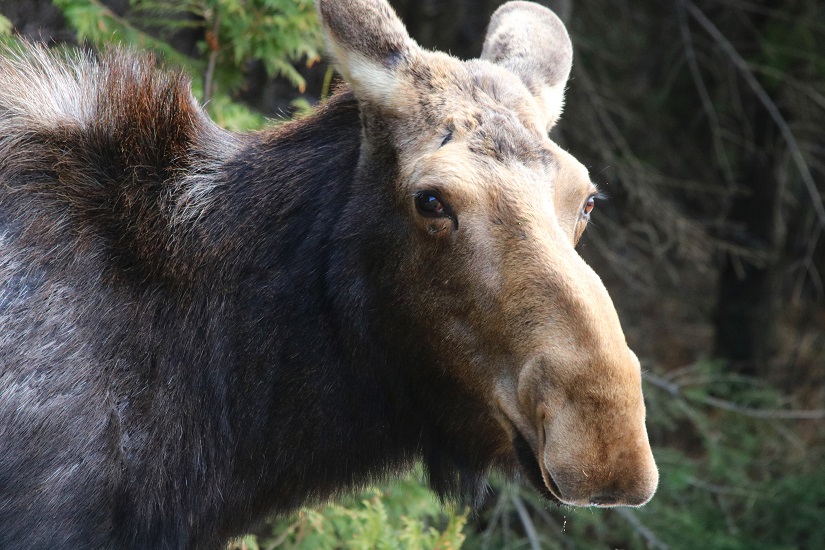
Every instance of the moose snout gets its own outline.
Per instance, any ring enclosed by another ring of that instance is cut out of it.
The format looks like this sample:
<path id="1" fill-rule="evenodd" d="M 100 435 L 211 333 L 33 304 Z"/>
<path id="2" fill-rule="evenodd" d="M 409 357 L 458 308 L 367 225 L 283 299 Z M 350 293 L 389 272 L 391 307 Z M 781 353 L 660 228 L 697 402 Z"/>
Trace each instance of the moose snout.
<path id="1" fill-rule="evenodd" d="M 659 476 L 647 434 L 639 364 L 634 354 L 626 346 L 611 355 L 613 361 L 582 359 L 585 355 L 558 354 L 554 357 L 544 354 L 526 363 L 520 374 L 515 400 L 502 384 L 497 401 L 508 421 L 520 434 L 514 441 L 516 456 L 527 479 L 547 495 L 567 504 L 578 506 L 641 506 L 651 499 L 657 488 Z"/>
<path id="2" fill-rule="evenodd" d="M 563 412 L 545 426 L 546 437 L 540 457 L 542 469 L 546 484 L 559 500 L 568 504 L 583 506 L 641 506 L 651 499 L 658 485 L 658 473 L 642 420 L 636 415 L 617 415 L 614 422 L 607 421 L 594 430 L 592 423 L 583 431 L 584 425 L 574 405 L 567 411 Z"/>
<path id="3" fill-rule="evenodd" d="M 640 456 L 632 458 L 621 452 L 617 457 L 607 457 L 605 462 L 588 463 L 586 458 L 571 463 L 559 464 L 559 457 L 554 457 L 551 449 L 545 449 L 544 463 L 542 468 L 546 484 L 558 499 L 565 503 L 573 505 L 609 507 L 614 506 L 641 506 L 651 499 L 658 485 L 658 474 L 651 452 L 644 453 Z"/>

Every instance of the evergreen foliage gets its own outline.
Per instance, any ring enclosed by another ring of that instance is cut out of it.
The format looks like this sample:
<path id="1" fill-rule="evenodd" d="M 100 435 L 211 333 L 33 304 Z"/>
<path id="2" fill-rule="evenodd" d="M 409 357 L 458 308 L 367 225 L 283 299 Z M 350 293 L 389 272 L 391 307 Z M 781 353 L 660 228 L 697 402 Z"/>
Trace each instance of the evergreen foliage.
<path id="1" fill-rule="evenodd" d="M 5 36 L 10 34 L 13 28 L 11 21 L 7 18 L 1 15 L 0 16 L 0 36 Z"/>
<path id="2" fill-rule="evenodd" d="M 234 545 L 233 550 L 244 548 L 251 550 L 274 548 L 297 550 L 332 550 L 340 548 L 351 550 L 458 550 L 466 537 L 463 531 L 467 518 L 467 511 L 459 512 L 452 506 L 443 506 L 424 485 L 420 467 L 407 478 L 382 488 L 373 487 L 365 490 L 360 494 L 315 508 L 304 508 L 292 516 L 274 521 L 268 528 L 269 534 L 246 537 Z"/>
<path id="3" fill-rule="evenodd" d="M 303 59 L 310 65 L 318 61 L 321 38 L 312 0 L 188 0 L 181 2 L 170 0 L 130 0 L 129 16 L 121 16 L 98 0 L 53 0 L 77 34 L 78 40 L 90 42 L 99 47 L 114 43 L 125 44 L 134 48 L 152 50 L 163 60 L 186 71 L 192 76 L 194 94 L 205 103 L 211 115 L 222 125 L 231 129 L 244 130 L 261 127 L 265 122 L 264 118 L 232 98 L 243 86 L 246 66 L 253 61 L 261 62 L 270 77 L 282 76 L 303 92 L 305 80 L 293 63 Z M 182 30 L 195 31 L 198 36 L 196 57 L 179 52 L 168 40 Z"/>

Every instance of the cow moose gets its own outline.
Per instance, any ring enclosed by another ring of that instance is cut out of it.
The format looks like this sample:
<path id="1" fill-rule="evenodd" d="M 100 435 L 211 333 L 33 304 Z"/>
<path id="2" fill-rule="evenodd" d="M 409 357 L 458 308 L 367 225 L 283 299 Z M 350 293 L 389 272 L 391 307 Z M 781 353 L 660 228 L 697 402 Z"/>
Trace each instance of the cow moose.
<path id="1" fill-rule="evenodd" d="M 586 506 L 642 505 L 653 495 L 659 478 L 647 437 L 639 361 L 627 345 L 614 307 L 601 281 L 575 250 L 598 193 L 583 165 L 547 137 L 560 115 L 572 58 L 571 42 L 562 23 L 549 9 L 527 2 L 507 2 L 492 16 L 481 58 L 464 61 L 417 46 L 385 0 L 317 0 L 317 8 L 330 53 L 346 84 L 310 116 L 254 134 L 231 133 L 215 126 L 192 96 L 187 78 L 127 51 L 56 53 L 32 44 L 4 50 L 0 59 L 0 549 L 217 548 L 272 513 L 281 513 L 403 471 L 421 460 L 433 490 L 444 498 L 476 503 L 491 469 L 522 475 L 550 501 Z"/>

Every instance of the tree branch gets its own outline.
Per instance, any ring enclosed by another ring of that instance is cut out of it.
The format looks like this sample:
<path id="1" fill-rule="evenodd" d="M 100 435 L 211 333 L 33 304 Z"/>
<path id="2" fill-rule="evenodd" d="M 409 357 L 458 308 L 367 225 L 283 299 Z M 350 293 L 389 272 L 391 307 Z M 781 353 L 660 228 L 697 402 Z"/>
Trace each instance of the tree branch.
<path id="1" fill-rule="evenodd" d="M 771 409 L 760 409 L 742 406 L 726 400 L 710 396 L 699 396 L 687 395 L 682 392 L 680 385 L 648 372 L 643 372 L 642 377 L 648 382 L 674 396 L 695 401 L 724 410 L 753 418 L 766 419 L 784 419 L 817 420 L 825 418 L 825 409 L 797 410 Z"/>
<path id="2" fill-rule="evenodd" d="M 719 120 L 706 86 L 697 60 L 691 33 L 687 21 L 684 3 L 680 1 L 677 6 L 679 25 L 687 63 L 704 110 L 708 118 L 714 145 L 716 156 L 720 163 L 729 188 L 733 189 L 736 185 L 732 168 L 721 139 Z"/>
<path id="3" fill-rule="evenodd" d="M 669 546 L 658 538 L 653 531 L 646 527 L 630 509 L 618 507 L 612 509 L 632 527 L 647 543 L 650 548 L 654 548 L 660 550 L 669 550 Z"/>
<path id="4" fill-rule="evenodd" d="M 532 550 L 541 550 L 541 545 L 535 528 L 528 512 L 521 498 L 516 494 L 512 494 L 511 499 L 515 507 L 524 528 L 527 537 L 530 543 Z"/>
<path id="5" fill-rule="evenodd" d="M 747 63 L 719 29 L 691 0 L 679 0 L 694 18 L 717 43 L 728 56 L 734 65 L 739 71 L 748 85 L 763 105 L 778 128 L 790 150 L 791 155 L 811 198 L 820 226 L 825 226 L 825 207 L 812 175 L 796 139 L 792 131 L 776 105 L 754 75 Z"/>

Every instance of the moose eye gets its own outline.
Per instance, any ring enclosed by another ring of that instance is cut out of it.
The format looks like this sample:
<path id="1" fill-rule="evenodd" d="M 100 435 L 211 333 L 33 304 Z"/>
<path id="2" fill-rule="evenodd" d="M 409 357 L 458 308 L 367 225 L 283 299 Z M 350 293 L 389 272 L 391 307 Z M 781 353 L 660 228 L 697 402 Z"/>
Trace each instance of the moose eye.
<path id="1" fill-rule="evenodd" d="M 584 204 L 582 212 L 583 217 L 588 218 L 590 214 L 593 210 L 595 206 L 595 195 L 591 195 Z"/>
<path id="2" fill-rule="evenodd" d="M 418 212 L 422 215 L 426 217 L 438 218 L 443 217 L 449 217 L 449 213 L 441 199 L 435 192 L 429 191 L 421 191 L 415 194 L 415 201 Z"/>

